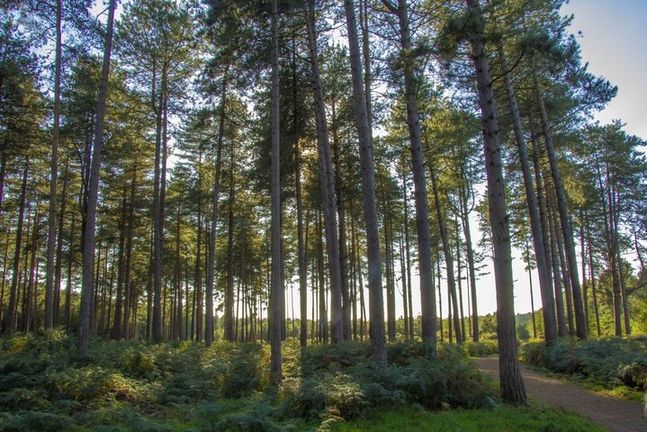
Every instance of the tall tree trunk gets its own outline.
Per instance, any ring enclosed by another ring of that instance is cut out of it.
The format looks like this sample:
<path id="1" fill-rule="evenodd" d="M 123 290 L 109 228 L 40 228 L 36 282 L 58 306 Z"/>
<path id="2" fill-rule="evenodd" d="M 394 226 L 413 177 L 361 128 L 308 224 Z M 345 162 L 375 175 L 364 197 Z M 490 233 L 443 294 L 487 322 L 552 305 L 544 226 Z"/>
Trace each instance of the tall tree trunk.
<path id="1" fill-rule="evenodd" d="M 339 243 L 337 229 L 336 199 L 335 188 L 335 175 L 332 169 L 332 164 L 328 129 L 326 117 L 326 109 L 321 86 L 317 48 L 317 37 L 315 31 L 314 0 L 309 0 L 308 5 L 308 17 L 306 21 L 308 34 L 308 42 L 311 72 L 312 88 L 315 106 L 315 114 L 319 161 L 319 177 L 321 189 L 325 232 L 328 267 L 330 278 L 331 306 L 331 334 L 333 343 L 338 343 L 344 340 L 344 319 L 342 307 L 342 286 L 340 266 Z"/>
<path id="2" fill-rule="evenodd" d="M 547 262 L 546 246 L 544 240 L 537 197 L 533 183 L 528 151 L 515 92 L 510 74 L 506 72 L 504 79 L 507 96 L 513 123 L 516 143 L 523 177 L 524 187 L 530 222 L 535 257 L 539 279 L 542 302 L 542 312 L 544 324 L 544 336 L 546 344 L 551 345 L 556 341 L 556 331 L 555 300 L 552 293 L 549 266 Z M 498 45 L 498 54 L 504 70 L 508 69 L 502 43 Z"/>
<path id="3" fill-rule="evenodd" d="M 68 247 L 67 278 L 64 307 L 64 324 L 66 333 L 70 333 L 71 329 L 71 306 L 72 284 L 72 271 L 74 250 L 75 246 L 76 221 L 77 213 L 73 211 L 70 229 L 70 238 Z"/>
<path id="4" fill-rule="evenodd" d="M 421 133 L 417 100 L 418 91 L 415 75 L 416 64 L 413 56 L 409 22 L 409 12 L 406 0 L 399 0 L 397 9 L 391 9 L 399 17 L 400 41 L 400 53 L 402 60 L 405 91 L 405 96 L 412 166 L 416 215 L 416 226 L 418 246 L 421 304 L 422 330 L 423 341 L 429 344 L 431 353 L 435 355 L 437 339 L 437 318 L 435 292 L 432 280 L 431 241 L 430 236 L 426 178 L 424 164 L 424 158 L 422 150 Z"/>
<path id="5" fill-rule="evenodd" d="M 234 267 L 233 245 L 234 239 L 234 202 L 235 198 L 234 177 L 234 146 L 232 145 L 230 151 L 229 191 L 228 214 L 228 230 L 227 263 L 227 279 L 225 295 L 225 315 L 224 319 L 225 331 L 225 339 L 231 342 L 235 341 L 234 324 L 237 322 L 238 314 L 234 315 Z"/>
<path id="6" fill-rule="evenodd" d="M 7 336 L 12 334 L 16 327 L 16 316 L 15 312 L 18 298 L 18 283 L 20 259 L 22 241 L 26 194 L 27 183 L 29 167 L 29 159 L 27 158 L 24 163 L 21 189 L 19 205 L 19 211 L 16 232 L 11 287 L 9 293 L 9 300 L 6 312 L 4 314 L 4 319 L 2 327 L 2 335 Z"/>
<path id="7" fill-rule="evenodd" d="M 301 179 L 301 156 L 299 146 L 299 140 L 295 140 L 294 145 L 295 169 L 295 181 L 297 214 L 297 237 L 299 284 L 300 326 L 300 346 L 303 347 L 307 346 L 307 340 L 308 334 L 307 327 L 307 263 L 306 256 L 308 237 L 307 228 L 309 220 L 309 212 L 306 213 L 306 218 L 305 225 L 306 229 L 304 234 L 303 209 Z"/>
<path id="8" fill-rule="evenodd" d="M 132 252 L 133 246 L 133 226 L 135 223 L 135 216 L 134 212 L 135 208 L 135 194 L 137 186 L 137 164 L 135 163 L 132 169 L 132 173 L 130 189 L 129 209 L 127 225 L 126 240 L 126 251 L 124 285 L 125 292 L 124 299 L 124 308 L 122 329 L 122 333 L 121 337 L 125 337 L 126 339 L 130 339 L 129 325 L 131 304 L 131 299 L 133 292 L 131 285 Z"/>
<path id="9" fill-rule="evenodd" d="M 280 128 L 279 61 L 279 31 L 278 0 L 272 0 L 272 16 L 271 20 L 272 34 L 271 62 L 272 66 L 271 101 L 271 237 L 271 254 L 272 258 L 271 271 L 270 313 L 271 375 L 272 382 L 277 385 L 282 381 L 282 358 L 281 353 L 282 331 L 282 310 L 281 306 L 284 295 L 282 287 L 281 275 L 281 207 L 280 158 Z"/>
<path id="10" fill-rule="evenodd" d="M 45 289 L 45 329 L 51 329 L 54 325 L 54 319 L 53 296 L 55 273 L 55 267 L 57 215 L 57 192 L 59 136 L 61 104 L 62 47 L 62 0 L 56 0 L 56 26 L 55 61 L 54 106 L 53 111 L 54 123 L 52 133 L 51 154 L 49 204 L 48 230 L 46 272 Z"/>
<path id="11" fill-rule="evenodd" d="M 497 332 L 499 351 L 499 370 L 501 394 L 504 401 L 519 404 L 527 404 L 525 388 L 517 359 L 517 354 L 511 248 L 505 197 L 505 188 L 496 114 L 496 106 L 485 48 L 484 37 L 484 24 L 479 0 L 466 0 L 470 15 L 477 21 L 476 30 L 469 36 L 472 49 L 472 57 L 475 69 L 482 120 L 490 224 L 492 229 L 492 240 L 494 252 L 494 264 L 497 298 Z"/>
<path id="12" fill-rule="evenodd" d="M 554 276 L 555 272 L 553 256 L 553 252 L 551 239 L 552 235 L 548 219 L 548 212 L 546 206 L 546 196 L 543 185 L 541 165 L 540 165 L 538 144 L 533 135 L 532 143 L 534 174 L 537 193 L 537 201 L 539 212 L 539 220 L 546 259 L 545 263 L 549 277 L 552 277 L 551 283 L 551 287 L 554 287 L 554 292 L 549 295 L 553 298 L 554 303 L 556 322 L 556 332 L 558 337 L 565 336 L 565 323 L 563 309 L 563 303 L 559 288 L 559 284 L 555 285 L 553 281 L 555 280 Z M 544 304 L 544 308 L 549 307 Z"/>
<path id="13" fill-rule="evenodd" d="M 366 95 L 362 84 L 362 68 L 357 33 L 354 4 L 354 0 L 345 0 L 344 2 L 348 33 L 350 59 L 352 78 L 354 107 L 359 137 L 360 162 L 361 164 L 364 214 L 366 226 L 370 304 L 371 333 L 374 358 L 379 365 L 385 366 L 387 361 L 385 344 L 384 307 L 381 277 L 381 265 L 377 211 L 375 196 L 375 171 Z"/>
<path id="14" fill-rule="evenodd" d="M 442 211 L 439 192 L 435 173 L 430 163 L 429 167 L 432 186 L 432 190 L 434 198 L 434 204 L 436 211 L 439 233 L 441 238 L 442 246 L 446 267 L 448 292 L 450 296 L 448 300 L 448 305 L 452 308 L 450 316 L 453 318 L 453 323 L 457 344 L 463 343 L 460 325 L 458 306 L 456 295 L 456 285 L 454 273 L 454 265 L 450 242 L 445 223 L 445 216 Z M 448 325 L 452 325 L 451 318 Z"/>
<path id="15" fill-rule="evenodd" d="M 206 313 L 205 344 L 208 346 L 212 344 L 214 331 L 213 308 L 214 282 L 215 264 L 215 250 L 216 228 L 218 215 L 218 211 L 220 187 L 220 180 L 222 161 L 222 151 L 224 135 L 224 128 L 226 115 L 225 110 L 228 79 L 228 67 L 226 65 L 221 90 L 221 98 L 219 112 L 219 124 L 216 153 L 216 161 L 214 181 L 212 191 L 210 229 L 207 270 L 206 295 Z"/>
<path id="16" fill-rule="evenodd" d="M 536 99 L 540 109 L 542 127 L 544 135 L 551 173 L 553 180 L 556 194 L 562 232 L 564 239 L 565 252 L 573 298 L 573 303 L 575 311 L 576 333 L 579 339 L 586 339 L 587 336 L 581 292 L 577 268 L 577 264 L 572 230 L 568 214 L 567 204 L 565 192 L 557 164 L 557 158 L 553 142 L 552 132 L 536 72 L 533 72 L 533 85 Z"/>
<path id="17" fill-rule="evenodd" d="M 81 295 L 81 307 L 79 317 L 79 350 L 81 354 L 86 354 L 88 350 L 90 327 L 91 290 L 93 278 L 93 264 L 95 244 L 96 213 L 102 149 L 104 137 L 104 121 L 109 79 L 116 0 L 110 0 L 106 35 L 103 58 L 102 73 L 99 89 L 96 113 L 96 122 L 94 134 L 94 147 L 92 152 L 91 171 L 87 198 L 86 219 L 83 241 L 83 279 Z"/>
<path id="18" fill-rule="evenodd" d="M 467 188 L 471 189 L 473 185 L 463 185 L 466 187 L 461 187 L 460 194 L 460 201 L 462 217 L 462 225 L 465 239 L 466 249 L 466 255 L 468 266 L 471 303 L 471 330 L 473 342 L 479 342 L 479 326 L 478 309 L 476 287 L 476 274 L 474 252 L 469 219 L 468 196 Z M 465 176 L 463 171 L 463 178 L 466 180 Z"/>
<path id="19" fill-rule="evenodd" d="M 126 228 L 127 194 L 125 189 L 124 191 L 122 201 L 120 222 L 119 223 L 119 237 L 118 268 L 117 285 L 115 303 L 115 308 L 114 321 L 110 337 L 113 339 L 120 339 L 122 335 L 122 322 L 123 286 L 125 263 L 125 256 Z"/>
<path id="20" fill-rule="evenodd" d="M 67 198 L 67 187 L 69 179 L 69 159 L 66 160 L 62 190 L 58 227 L 55 271 L 53 307 L 53 320 L 56 325 L 60 320 L 59 312 L 62 271 L 63 235 L 65 222 Z"/>

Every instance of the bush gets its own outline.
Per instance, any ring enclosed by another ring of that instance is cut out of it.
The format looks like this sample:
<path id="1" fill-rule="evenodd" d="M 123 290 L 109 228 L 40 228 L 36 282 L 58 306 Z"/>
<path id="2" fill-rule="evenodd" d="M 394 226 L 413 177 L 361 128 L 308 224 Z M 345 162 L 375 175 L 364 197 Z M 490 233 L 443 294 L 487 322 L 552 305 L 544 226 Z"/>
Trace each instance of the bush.
<path id="1" fill-rule="evenodd" d="M 491 355 L 498 353 L 498 346 L 497 341 L 493 340 L 478 341 L 480 342 L 467 341 L 463 346 L 469 356 L 474 357 L 483 357 Z"/>
<path id="2" fill-rule="evenodd" d="M 282 429 L 273 421 L 265 416 L 261 416 L 250 413 L 243 413 L 245 414 L 231 415 L 226 417 L 217 423 L 213 429 L 214 432 L 270 432 L 279 431 Z"/>
<path id="3" fill-rule="evenodd" d="M 608 338 L 596 340 L 578 341 L 564 339 L 549 347 L 542 343 L 530 343 L 523 346 L 522 351 L 522 359 L 533 365 L 543 367 L 556 372 L 573 376 L 595 385 L 610 389 L 624 385 L 636 391 L 647 391 L 647 353 L 645 349 L 646 337 L 637 337 L 628 339 Z"/>

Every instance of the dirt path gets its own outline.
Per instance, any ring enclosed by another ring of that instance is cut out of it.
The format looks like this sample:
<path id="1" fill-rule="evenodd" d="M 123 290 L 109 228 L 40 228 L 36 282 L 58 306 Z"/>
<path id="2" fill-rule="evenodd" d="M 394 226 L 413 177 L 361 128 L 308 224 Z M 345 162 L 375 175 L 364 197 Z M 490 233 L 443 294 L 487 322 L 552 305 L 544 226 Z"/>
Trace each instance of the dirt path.
<path id="1" fill-rule="evenodd" d="M 615 398 L 598 394 L 575 385 L 544 376 L 522 365 L 522 372 L 527 392 L 529 398 L 542 402 L 548 405 L 576 412 L 612 432 L 647 432 L 647 419 L 643 417 L 643 406 L 639 402 Z M 481 358 L 475 360 L 476 365 L 485 373 L 497 377 L 498 375 L 498 358 Z"/>

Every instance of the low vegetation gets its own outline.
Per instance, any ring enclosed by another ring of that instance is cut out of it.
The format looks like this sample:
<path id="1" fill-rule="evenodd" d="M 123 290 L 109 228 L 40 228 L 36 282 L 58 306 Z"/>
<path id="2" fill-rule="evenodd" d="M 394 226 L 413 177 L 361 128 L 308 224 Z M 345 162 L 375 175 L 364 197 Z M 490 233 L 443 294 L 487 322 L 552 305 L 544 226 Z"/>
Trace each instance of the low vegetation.
<path id="1" fill-rule="evenodd" d="M 547 369 L 553 372 L 567 376 L 572 379 L 583 383 L 597 390 L 603 390 L 619 396 L 625 396 L 633 399 L 640 400 L 643 392 L 647 391 L 647 337 L 640 336 L 625 339 L 613 338 L 605 338 L 596 340 L 578 341 L 564 338 L 554 345 L 549 347 L 542 343 L 528 343 L 522 349 L 522 359 L 532 365 Z"/>
<path id="2" fill-rule="evenodd" d="M 264 344 L 235 344 L 220 342 L 208 348 L 196 343 L 157 344 L 135 341 L 93 341 L 89 356 L 78 355 L 75 339 L 60 332 L 52 332 L 42 336 L 16 336 L 0 341 L 0 431 L 149 431 L 200 430 L 217 431 L 352 430 L 375 420 L 376 414 L 387 412 L 391 421 L 413 410 L 427 417 L 427 411 L 450 411 L 468 423 L 470 418 L 514 417 L 514 410 L 501 406 L 493 388 L 475 369 L 461 348 L 442 344 L 435 359 L 428 358 L 425 345 L 403 343 L 388 345 L 389 367 L 380 369 L 372 363 L 370 345 L 362 343 L 344 343 L 333 346 L 313 346 L 301 351 L 290 339 L 286 344 L 285 380 L 278 388 L 271 385 L 268 374 L 269 347 Z M 550 426 L 552 417 L 531 410 L 536 422 Z M 446 414 L 438 414 L 434 419 L 445 421 Z"/>

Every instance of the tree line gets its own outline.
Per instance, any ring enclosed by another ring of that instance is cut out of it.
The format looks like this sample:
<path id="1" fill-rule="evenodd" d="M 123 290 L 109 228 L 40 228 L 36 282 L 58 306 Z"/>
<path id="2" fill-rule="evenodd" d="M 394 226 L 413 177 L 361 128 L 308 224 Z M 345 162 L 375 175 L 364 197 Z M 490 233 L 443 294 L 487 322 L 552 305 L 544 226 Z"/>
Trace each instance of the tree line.
<path id="1" fill-rule="evenodd" d="M 386 341 L 421 340 L 433 357 L 439 339 L 458 343 L 486 336 L 479 321 L 478 282 L 485 265 L 492 261 L 496 285 L 496 334 L 501 362 L 501 390 L 505 400 L 524 403 L 525 392 L 516 361 L 517 339 L 514 304 L 513 249 L 520 252 L 531 282 L 532 333 L 551 345 L 560 337 L 620 336 L 647 330 L 644 257 L 647 234 L 645 140 L 625 133 L 620 119 L 606 126 L 591 120 L 616 94 L 615 86 L 589 72 L 569 27 L 572 18 L 559 14 L 563 1 L 480 0 L 344 0 L 344 5 L 310 0 L 272 0 L 267 2 L 140 0 L 93 5 L 90 0 L 6 1 L 0 14 L 0 254 L 2 265 L 0 308 L 3 335 L 61 327 L 78 335 L 80 352 L 87 353 L 90 335 L 119 339 L 260 341 L 272 343 L 272 380 L 281 381 L 281 341 L 296 336 L 302 344 L 370 340 L 377 365 L 386 365 Z M 532 271 L 537 273 L 539 298 L 533 298 Z"/>

